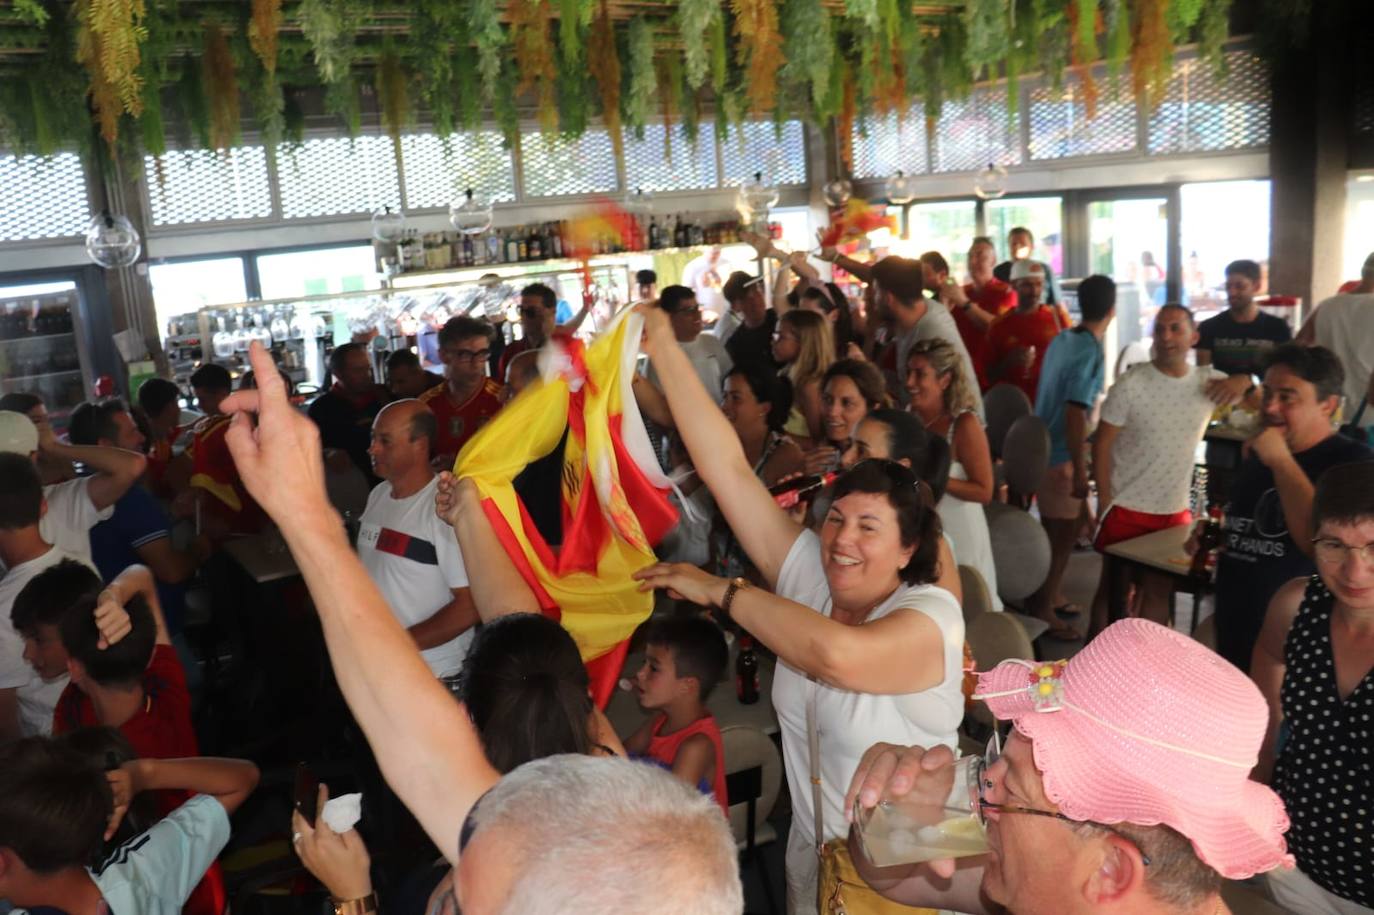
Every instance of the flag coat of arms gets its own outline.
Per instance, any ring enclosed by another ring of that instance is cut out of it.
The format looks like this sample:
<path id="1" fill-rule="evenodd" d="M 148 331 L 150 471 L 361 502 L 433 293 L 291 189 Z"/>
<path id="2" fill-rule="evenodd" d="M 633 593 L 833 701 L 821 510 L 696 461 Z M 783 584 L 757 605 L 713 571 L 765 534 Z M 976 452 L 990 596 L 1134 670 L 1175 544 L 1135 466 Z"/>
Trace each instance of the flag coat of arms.
<path id="1" fill-rule="evenodd" d="M 678 520 L 666 494 L 670 484 L 655 457 L 631 389 L 643 318 L 628 309 L 589 345 L 566 337 L 549 344 L 540 354 L 541 378 L 501 411 L 468 442 L 456 460 L 454 474 L 472 478 L 482 495 L 484 510 L 496 534 L 547 615 L 559 620 L 576 642 L 589 671 L 594 699 L 603 707 L 609 699 L 624 659 L 630 634 L 652 612 L 653 593 L 640 592 L 630 573 L 656 561 L 653 548 Z M 540 531 L 515 482 L 528 465 L 542 459 L 557 459 L 562 448 L 558 490 L 561 541 L 555 548 Z"/>

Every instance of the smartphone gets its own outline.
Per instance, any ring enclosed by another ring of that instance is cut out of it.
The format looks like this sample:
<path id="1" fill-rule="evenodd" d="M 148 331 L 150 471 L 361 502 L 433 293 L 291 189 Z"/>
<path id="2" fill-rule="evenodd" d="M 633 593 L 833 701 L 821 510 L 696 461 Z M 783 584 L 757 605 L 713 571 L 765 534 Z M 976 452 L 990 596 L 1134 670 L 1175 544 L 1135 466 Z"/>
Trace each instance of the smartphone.
<path id="1" fill-rule="evenodd" d="M 318 812 L 318 801 L 319 779 L 307 763 L 302 762 L 297 765 L 295 778 L 294 793 L 294 805 L 309 825 L 314 826 Z"/>

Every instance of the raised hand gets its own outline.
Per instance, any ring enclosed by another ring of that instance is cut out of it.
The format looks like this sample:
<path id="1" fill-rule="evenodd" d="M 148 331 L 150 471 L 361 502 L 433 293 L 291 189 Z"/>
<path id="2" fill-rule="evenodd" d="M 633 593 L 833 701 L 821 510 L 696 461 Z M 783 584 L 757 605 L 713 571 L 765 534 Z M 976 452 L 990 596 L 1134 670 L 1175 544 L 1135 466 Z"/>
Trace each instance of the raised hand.
<path id="1" fill-rule="evenodd" d="M 129 615 L 113 592 L 107 589 L 99 594 L 94 612 L 95 623 L 100 634 L 97 644 L 97 650 L 104 650 L 117 643 L 131 632 L 132 626 Z"/>
<path id="2" fill-rule="evenodd" d="M 700 568 L 687 563 L 657 563 L 633 573 L 632 578 L 640 582 L 639 590 L 644 591 L 656 589 L 666 590 L 670 597 L 705 606 L 719 606 L 728 585 L 728 580 L 709 574 Z"/>

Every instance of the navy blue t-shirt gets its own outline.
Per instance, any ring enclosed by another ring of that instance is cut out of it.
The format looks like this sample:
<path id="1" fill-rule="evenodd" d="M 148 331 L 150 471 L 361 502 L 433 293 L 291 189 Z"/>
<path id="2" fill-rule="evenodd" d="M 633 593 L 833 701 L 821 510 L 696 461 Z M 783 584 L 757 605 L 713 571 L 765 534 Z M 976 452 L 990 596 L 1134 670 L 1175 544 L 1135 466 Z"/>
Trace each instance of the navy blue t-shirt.
<path id="1" fill-rule="evenodd" d="M 112 516 L 91 528 L 89 535 L 93 561 L 103 581 L 109 582 L 128 566 L 142 562 L 137 552 L 137 548 L 170 536 L 170 522 L 158 501 L 140 485 L 135 485 L 115 504 Z M 184 587 L 157 581 L 157 590 L 169 631 L 173 635 L 181 632 L 184 607 Z"/>

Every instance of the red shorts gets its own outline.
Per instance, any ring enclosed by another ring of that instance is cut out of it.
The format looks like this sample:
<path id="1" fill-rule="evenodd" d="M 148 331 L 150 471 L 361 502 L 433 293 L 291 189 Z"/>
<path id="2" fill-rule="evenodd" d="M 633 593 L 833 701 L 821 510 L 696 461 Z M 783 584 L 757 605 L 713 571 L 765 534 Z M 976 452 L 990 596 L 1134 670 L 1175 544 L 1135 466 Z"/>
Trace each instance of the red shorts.
<path id="1" fill-rule="evenodd" d="M 1191 523 L 1192 517 L 1190 510 L 1186 509 L 1172 514 L 1155 514 L 1136 511 L 1113 505 L 1101 521 L 1093 545 L 1097 551 L 1102 552 L 1110 545 L 1164 529 Z"/>

